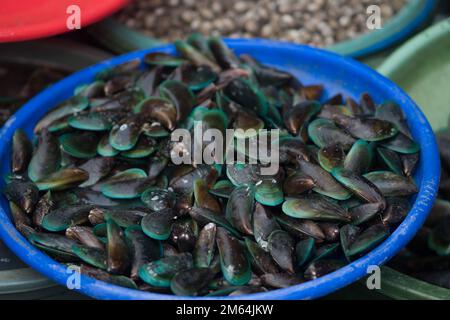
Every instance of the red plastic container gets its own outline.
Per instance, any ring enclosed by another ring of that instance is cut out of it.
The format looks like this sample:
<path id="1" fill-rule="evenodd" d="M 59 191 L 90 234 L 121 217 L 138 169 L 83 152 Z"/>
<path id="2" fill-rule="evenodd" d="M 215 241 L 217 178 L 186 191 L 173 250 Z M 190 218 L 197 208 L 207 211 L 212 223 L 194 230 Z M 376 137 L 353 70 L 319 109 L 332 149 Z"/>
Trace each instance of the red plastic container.
<path id="1" fill-rule="evenodd" d="M 68 20 L 72 22 L 77 21 L 75 16 L 79 11 L 79 19 L 81 28 L 98 21 L 105 17 L 110 15 L 127 4 L 131 0 L 1 0 L 0 9 L 0 42 L 7 42 L 20 41 L 46 37 L 74 30 L 68 27 Z"/>

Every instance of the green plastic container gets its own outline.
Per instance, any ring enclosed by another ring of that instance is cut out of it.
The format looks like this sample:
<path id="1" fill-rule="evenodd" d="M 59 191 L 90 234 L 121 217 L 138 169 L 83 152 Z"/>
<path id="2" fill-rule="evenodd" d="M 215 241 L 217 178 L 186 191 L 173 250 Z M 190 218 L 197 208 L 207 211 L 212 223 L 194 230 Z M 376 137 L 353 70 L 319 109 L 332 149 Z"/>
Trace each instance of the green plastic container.
<path id="1" fill-rule="evenodd" d="M 450 113 L 450 92 L 449 88 L 450 72 L 450 18 L 433 26 L 414 37 L 397 50 L 379 67 L 378 71 L 391 79 L 406 91 L 416 102 L 424 113 L 435 130 L 447 127 L 448 114 Z M 383 273 L 381 293 L 389 297 L 397 299 L 450 299 L 450 290 L 423 282 L 388 268 L 384 268 Z"/>
<path id="2" fill-rule="evenodd" d="M 5 62 L 23 63 L 28 65 L 45 66 L 70 73 L 111 57 L 109 53 L 84 45 L 70 41 L 56 40 L 26 42 L 0 45 L 0 61 Z M 63 287 L 57 285 L 30 268 L 21 261 L 0 242 L 0 300 L 11 299 L 29 299 L 64 298 L 69 296 L 73 297 L 73 294 Z"/>
<path id="3" fill-rule="evenodd" d="M 450 19 L 447 19 L 429 28 L 407 42 L 390 56 L 378 69 L 378 71 L 391 79 L 406 91 L 416 102 L 424 113 L 435 130 L 441 129 L 447 126 L 448 115 L 450 112 L 450 92 L 449 88 L 450 72 Z"/>
<path id="4" fill-rule="evenodd" d="M 371 56 L 408 38 L 412 34 L 426 24 L 430 19 L 439 0 L 409 0 L 403 9 L 394 17 L 385 24 L 382 29 L 373 31 L 350 40 L 339 43 L 329 48 L 331 50 L 344 55 L 357 58 L 368 57 L 368 65 L 375 65 L 379 63 L 379 56 Z M 161 44 L 159 40 L 151 38 L 138 31 L 127 27 L 113 18 L 110 18 L 89 28 L 90 32 L 96 39 L 100 43 L 111 50 L 117 53 L 121 53 L 154 47 Z"/>

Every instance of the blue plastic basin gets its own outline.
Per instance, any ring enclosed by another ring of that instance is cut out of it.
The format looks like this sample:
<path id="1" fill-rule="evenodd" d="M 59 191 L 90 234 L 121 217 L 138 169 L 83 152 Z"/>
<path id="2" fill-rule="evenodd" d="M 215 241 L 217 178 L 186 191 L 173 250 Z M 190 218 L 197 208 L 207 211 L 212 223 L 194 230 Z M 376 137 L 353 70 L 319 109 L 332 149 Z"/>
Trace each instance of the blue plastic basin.
<path id="1" fill-rule="evenodd" d="M 433 204 L 438 188 L 440 173 L 438 150 L 433 132 L 425 117 L 413 101 L 396 85 L 373 70 L 353 60 L 325 51 L 304 46 L 261 40 L 227 40 L 228 45 L 238 54 L 247 53 L 264 63 L 290 72 L 299 78 L 304 84 L 323 83 L 326 89 L 325 96 L 331 96 L 338 92 L 356 99 L 364 92 L 370 92 L 378 104 L 388 99 L 399 104 L 404 111 L 414 137 L 421 146 L 422 156 L 415 177 L 416 182 L 420 190 L 415 200 L 411 211 L 403 222 L 388 239 L 365 256 L 338 270 L 321 278 L 288 288 L 262 293 L 232 297 L 236 299 L 311 299 L 320 297 L 339 289 L 365 276 L 369 266 L 383 264 L 407 244 L 422 225 Z M 33 99 L 11 118 L 0 132 L 0 174 L 5 177 L 10 171 L 11 143 L 12 135 L 17 128 L 23 128 L 30 136 L 37 121 L 50 109 L 65 99 L 71 96 L 76 86 L 92 81 L 96 73 L 110 67 L 127 61 L 134 58 L 141 58 L 145 54 L 152 51 L 174 52 L 174 46 L 164 47 L 136 52 L 117 57 L 78 72 L 47 89 Z M 2 195 L 0 199 L 0 236 L 8 247 L 28 265 L 62 285 L 66 285 L 70 273 L 66 273 L 66 268 L 35 248 L 15 229 L 8 215 L 9 209 L 6 200 Z M 95 298 L 104 299 L 179 299 L 180 297 L 138 291 L 116 286 L 84 276 L 82 275 L 80 292 Z"/>

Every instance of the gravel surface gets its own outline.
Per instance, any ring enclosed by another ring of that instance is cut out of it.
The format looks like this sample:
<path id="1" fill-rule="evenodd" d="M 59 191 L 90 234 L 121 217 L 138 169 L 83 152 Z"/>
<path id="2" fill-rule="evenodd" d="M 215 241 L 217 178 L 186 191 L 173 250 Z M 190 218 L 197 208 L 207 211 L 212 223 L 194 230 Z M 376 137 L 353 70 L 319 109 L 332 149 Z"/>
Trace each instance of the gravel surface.
<path id="1" fill-rule="evenodd" d="M 117 15 L 118 19 L 129 27 L 140 30 L 149 36 L 171 41 L 182 38 L 193 32 L 199 32 L 205 35 L 220 35 L 230 37 L 261 37 L 309 44 L 315 46 L 323 47 L 352 38 L 360 34 L 370 31 L 367 27 L 367 7 L 371 5 L 378 5 L 381 9 L 382 24 L 387 21 L 400 10 L 407 0 L 254 0 L 228 0 L 224 1 L 212 0 L 136 0 Z"/>

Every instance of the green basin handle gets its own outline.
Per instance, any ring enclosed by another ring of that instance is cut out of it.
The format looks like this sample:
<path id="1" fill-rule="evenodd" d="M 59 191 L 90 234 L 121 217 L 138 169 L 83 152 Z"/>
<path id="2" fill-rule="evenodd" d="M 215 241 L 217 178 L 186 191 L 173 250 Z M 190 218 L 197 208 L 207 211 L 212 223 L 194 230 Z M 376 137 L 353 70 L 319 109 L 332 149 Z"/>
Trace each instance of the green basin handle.
<path id="1" fill-rule="evenodd" d="M 450 300 L 450 290 L 430 284 L 406 275 L 388 267 L 381 267 L 381 286 L 380 293 L 391 298 L 401 300 Z"/>

